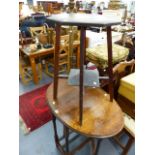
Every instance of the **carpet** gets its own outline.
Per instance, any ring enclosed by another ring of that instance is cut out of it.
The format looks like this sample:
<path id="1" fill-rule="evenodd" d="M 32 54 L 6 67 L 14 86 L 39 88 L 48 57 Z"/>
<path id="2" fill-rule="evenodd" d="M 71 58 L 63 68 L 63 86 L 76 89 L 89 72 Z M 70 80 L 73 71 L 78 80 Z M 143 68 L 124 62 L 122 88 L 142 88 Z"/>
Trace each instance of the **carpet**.
<path id="1" fill-rule="evenodd" d="M 32 131 L 40 127 L 51 120 L 52 120 L 52 114 L 50 109 L 47 103 L 46 98 L 46 91 L 49 85 L 50 84 L 47 84 L 37 89 L 31 91 L 20 96 L 19 97 L 19 106 L 20 122 L 24 121 L 23 122 L 19 124 L 23 124 L 24 122 L 24 127 L 25 125 L 27 129 L 27 133 L 29 131 Z"/>

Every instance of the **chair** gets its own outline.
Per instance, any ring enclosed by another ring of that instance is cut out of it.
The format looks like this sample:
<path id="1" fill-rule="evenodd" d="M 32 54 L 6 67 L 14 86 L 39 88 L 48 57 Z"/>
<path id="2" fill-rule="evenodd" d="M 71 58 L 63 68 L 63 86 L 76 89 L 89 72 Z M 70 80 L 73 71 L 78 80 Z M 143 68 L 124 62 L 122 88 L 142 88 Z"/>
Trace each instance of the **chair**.
<path id="1" fill-rule="evenodd" d="M 33 38 L 31 37 L 25 37 L 25 32 L 21 32 L 19 29 L 19 43 L 20 45 L 24 45 L 29 44 L 34 42 Z"/>
<path id="2" fill-rule="evenodd" d="M 113 69 L 114 79 L 113 77 L 114 92 L 114 98 L 116 99 L 118 94 L 117 91 L 118 93 L 118 88 L 120 83 L 120 79 L 125 76 L 133 72 L 134 72 L 134 70 L 135 60 L 133 59 L 129 61 L 122 61 L 114 66 Z M 101 80 L 100 83 L 101 81 L 101 86 L 103 89 L 107 90 L 108 83 L 107 80 Z M 100 72 L 101 75 L 103 75 L 103 69 L 101 74 Z M 106 74 L 106 69 L 105 72 L 104 74 Z"/>
<path id="3" fill-rule="evenodd" d="M 121 154 L 122 155 L 127 155 L 127 154 L 131 147 L 134 142 L 135 138 L 135 120 L 128 115 L 124 113 L 124 127 L 123 131 L 116 136 L 112 138 L 117 142 L 117 143 L 123 150 Z M 119 137 L 125 132 L 128 136 L 128 140 L 126 144 L 124 145 L 120 142 Z"/>
<path id="4" fill-rule="evenodd" d="M 124 111 L 124 128 L 119 134 L 114 137 L 113 138 L 123 150 L 121 154 L 122 155 L 126 155 L 131 147 L 134 141 L 135 135 L 135 122 L 134 118 L 133 118 L 126 113 Z M 135 59 L 134 61 L 134 59 L 130 61 L 125 61 L 121 62 L 113 67 L 113 71 L 114 77 L 113 81 L 114 91 L 114 97 L 117 101 L 118 92 L 118 90 L 120 83 L 120 79 L 125 76 L 133 72 L 134 72 Z M 121 136 L 124 131 L 128 136 L 129 138 L 126 144 L 124 145 L 119 141 L 120 134 Z M 104 80 L 100 82 L 106 83 L 104 85 L 104 87 L 108 86 L 108 85 Z M 100 142 L 97 144 L 100 145 Z M 98 146 L 97 146 L 98 148 L 100 147 Z M 119 105 L 119 102 L 118 103 Z"/>
<path id="5" fill-rule="evenodd" d="M 27 84 L 31 81 L 33 80 L 32 70 L 30 64 L 25 61 L 23 56 L 20 54 L 19 59 L 19 70 L 20 78 L 23 84 Z M 38 70 L 38 76 L 41 80 L 42 76 L 42 68 L 41 63 L 39 63 L 37 64 Z"/>
<path id="6" fill-rule="evenodd" d="M 114 96 L 116 100 L 118 96 L 118 89 L 120 84 L 120 80 L 121 78 L 134 72 L 135 68 L 135 60 L 133 59 L 129 61 L 127 61 L 121 62 L 113 67 L 113 73 L 115 77 L 114 84 Z"/>
<path id="7" fill-rule="evenodd" d="M 39 42 L 39 43 L 46 44 L 48 42 L 47 37 L 46 27 L 44 26 L 41 26 L 37 27 L 29 27 L 29 32 L 30 30 L 31 36 L 32 38 L 37 37 L 39 38 L 37 38 Z"/>
<path id="8" fill-rule="evenodd" d="M 128 152 L 134 141 L 135 135 L 135 121 L 133 116 L 133 118 L 126 113 L 127 112 L 123 110 L 125 109 L 121 109 L 125 112 L 124 115 L 124 128 L 123 130 L 118 136 L 114 137 L 114 138 L 122 149 L 123 149 L 123 153 L 122 151 L 121 155 L 126 155 Z M 113 73 L 117 76 L 114 86 L 115 93 L 115 97 L 118 103 L 119 104 L 120 104 L 118 98 L 118 89 L 120 85 L 120 79 L 125 76 L 128 75 L 134 71 L 135 60 L 133 59 L 134 60 L 122 62 L 113 67 Z M 127 145 L 123 145 L 119 140 L 119 135 L 121 135 L 123 131 L 127 134 L 129 138 L 126 144 Z M 126 104 L 128 104 L 127 102 Z"/>
<path id="9" fill-rule="evenodd" d="M 30 32 L 32 37 L 33 37 L 41 33 L 46 33 L 46 27 L 44 26 L 40 26 L 38 27 L 29 27 Z"/>
<path id="10" fill-rule="evenodd" d="M 32 39 L 33 38 L 35 38 L 35 40 L 36 44 L 40 44 L 44 45 L 48 43 L 49 43 L 49 39 L 47 29 L 45 25 L 37 27 L 29 27 L 29 30 L 31 34 Z M 45 62 L 47 58 L 48 59 L 47 57 L 42 57 L 41 60 L 38 61 L 42 61 L 44 65 L 44 60 Z"/>
<path id="11" fill-rule="evenodd" d="M 59 61 L 60 73 L 63 72 L 67 71 L 68 73 L 69 69 L 69 63 L 70 65 L 69 55 L 69 49 L 68 45 L 69 39 L 69 35 L 63 35 L 65 36 L 61 36 L 60 39 L 60 48 L 59 57 Z M 53 71 L 52 73 L 49 69 L 50 66 L 54 67 L 54 58 L 51 59 L 51 60 L 46 63 L 45 67 L 45 71 L 49 76 L 53 76 Z"/>
<path id="12" fill-rule="evenodd" d="M 19 41 L 20 39 L 19 46 L 19 72 L 20 78 L 23 83 L 24 84 L 28 84 L 29 81 L 33 80 L 32 71 L 29 61 L 29 59 L 25 54 L 24 56 L 21 52 L 22 47 L 23 49 L 23 39 L 21 34 L 19 31 Z M 39 63 L 37 64 L 39 77 L 41 80 L 42 76 L 42 68 L 41 63 Z"/>

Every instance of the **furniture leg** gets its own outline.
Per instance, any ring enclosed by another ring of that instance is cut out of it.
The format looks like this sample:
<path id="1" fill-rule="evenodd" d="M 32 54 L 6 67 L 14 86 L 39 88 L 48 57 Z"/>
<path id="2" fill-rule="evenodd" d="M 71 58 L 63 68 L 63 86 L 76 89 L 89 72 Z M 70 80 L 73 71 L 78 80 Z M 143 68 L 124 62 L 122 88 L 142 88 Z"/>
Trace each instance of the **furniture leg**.
<path id="1" fill-rule="evenodd" d="M 77 46 L 77 63 L 76 61 L 77 65 L 77 68 L 81 67 L 80 66 L 80 46 Z"/>
<path id="2" fill-rule="evenodd" d="M 95 150 L 93 155 L 97 155 L 98 153 L 101 141 L 101 139 L 98 139 L 97 142 L 96 146 L 96 150 Z"/>
<path id="3" fill-rule="evenodd" d="M 38 74 L 41 81 L 42 78 L 42 66 L 40 62 L 38 65 Z"/>
<path id="4" fill-rule="evenodd" d="M 113 69 L 112 62 L 112 37 L 111 30 L 111 26 L 108 26 L 107 29 L 107 38 L 108 52 L 108 65 L 109 79 L 109 87 L 110 101 L 113 101 L 113 74 L 112 67 Z"/>
<path id="5" fill-rule="evenodd" d="M 24 70 L 23 70 L 21 65 L 19 61 L 19 71 L 21 79 L 24 84 L 26 84 L 25 75 L 24 74 Z"/>
<path id="6" fill-rule="evenodd" d="M 30 56 L 31 69 L 32 67 L 33 80 L 35 84 L 38 84 L 39 81 L 37 73 L 35 59 L 31 57 Z"/>
<path id="7" fill-rule="evenodd" d="M 131 137 L 130 136 L 126 146 L 123 151 L 121 155 L 127 155 L 128 152 L 132 145 L 134 141 L 134 138 Z"/>
<path id="8" fill-rule="evenodd" d="M 66 149 L 66 153 L 70 152 L 69 151 L 69 130 L 65 125 L 64 127 L 64 131 L 65 139 Z"/>
<path id="9" fill-rule="evenodd" d="M 57 95 L 58 81 L 59 66 L 59 56 L 60 42 L 60 31 L 61 25 L 57 24 L 56 27 L 56 41 L 54 42 L 56 42 L 55 46 L 54 61 L 54 86 L 53 84 L 54 88 L 53 99 L 56 100 L 57 99 Z"/>
<path id="10" fill-rule="evenodd" d="M 59 141 L 57 131 L 56 118 L 53 114 L 53 119 L 52 123 L 53 121 L 54 133 L 55 141 L 57 148 L 59 144 Z"/>
<path id="11" fill-rule="evenodd" d="M 83 93 L 84 89 L 83 82 L 83 75 L 84 61 L 85 44 L 85 38 L 86 34 L 85 27 L 81 27 L 80 43 L 80 85 L 79 94 L 80 98 L 79 96 L 80 99 L 79 102 L 80 100 L 79 105 L 80 103 L 79 108 L 80 106 L 79 112 L 80 114 L 79 117 L 80 115 L 79 119 L 80 125 L 82 125 L 83 115 Z"/>
<path id="12" fill-rule="evenodd" d="M 95 140 L 96 139 L 92 139 L 91 141 L 92 153 L 94 155 L 96 149 Z"/>
<path id="13" fill-rule="evenodd" d="M 69 46 L 68 59 L 69 64 L 67 66 L 67 72 L 69 73 L 71 66 L 72 68 L 72 63 L 73 49 L 73 27 L 71 26 L 69 26 Z"/>

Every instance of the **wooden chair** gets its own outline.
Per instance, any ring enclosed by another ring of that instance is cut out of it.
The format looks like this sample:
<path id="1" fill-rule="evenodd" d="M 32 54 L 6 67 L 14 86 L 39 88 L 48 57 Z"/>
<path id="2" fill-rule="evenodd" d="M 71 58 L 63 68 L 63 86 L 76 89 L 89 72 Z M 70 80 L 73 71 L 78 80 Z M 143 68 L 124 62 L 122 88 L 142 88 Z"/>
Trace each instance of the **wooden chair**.
<path id="1" fill-rule="evenodd" d="M 39 42 L 39 43 L 46 44 L 48 41 L 47 35 L 46 26 L 40 26 L 38 27 L 29 27 L 29 30 L 31 34 L 32 39 L 33 38 L 37 37 Z"/>
<path id="2" fill-rule="evenodd" d="M 29 62 L 28 61 L 29 58 L 25 55 L 24 56 L 21 52 L 21 50 L 23 47 L 24 42 L 23 44 L 23 39 L 20 32 L 19 34 L 19 41 L 20 39 L 19 46 L 19 72 L 20 78 L 23 84 L 28 84 L 29 81 L 33 80 L 32 70 Z M 41 63 L 39 63 L 37 64 L 38 70 L 38 75 L 41 80 L 42 77 L 42 68 Z"/>
<path id="3" fill-rule="evenodd" d="M 135 122 L 133 118 L 128 115 L 129 114 L 124 113 L 124 128 L 119 134 L 114 137 L 113 138 L 123 150 L 121 154 L 122 155 L 127 155 L 128 152 L 132 145 L 134 141 L 135 135 Z M 120 79 L 125 76 L 133 72 L 134 72 L 135 59 L 134 61 L 134 59 L 130 61 L 125 61 L 121 62 L 113 67 L 113 71 L 114 77 L 113 81 L 114 87 L 114 94 L 116 101 L 117 99 L 119 83 L 120 85 Z M 126 144 L 124 146 L 120 141 L 120 136 L 125 132 L 128 136 L 129 138 Z M 97 147 L 99 148 L 100 142 L 100 140 Z M 105 83 L 104 86 L 106 86 L 109 84 Z M 103 82 L 105 82 L 104 80 Z"/>
<path id="4" fill-rule="evenodd" d="M 20 45 L 24 45 L 29 44 L 34 42 L 32 37 L 24 37 L 24 35 L 19 29 L 19 43 Z"/>
<path id="5" fill-rule="evenodd" d="M 135 140 L 135 120 L 128 115 L 124 113 L 124 129 L 120 132 L 122 133 L 120 133 L 114 137 L 113 138 L 117 143 L 123 150 L 121 153 L 121 155 L 127 155 L 127 154 Z M 128 140 L 126 144 L 125 145 L 121 143 L 120 138 L 120 137 L 124 132 L 127 136 L 128 134 Z"/>
<path id="6" fill-rule="evenodd" d="M 115 137 L 114 138 L 122 149 L 123 149 L 123 153 L 122 151 L 121 155 L 126 155 L 131 147 L 134 141 L 135 135 L 135 122 L 134 118 L 133 118 L 126 113 L 124 113 L 124 128 L 122 132 L 119 134 Z M 115 90 L 115 97 L 117 101 L 118 92 L 118 88 L 120 84 L 120 79 L 125 76 L 133 72 L 134 70 L 135 61 L 134 59 L 130 61 L 121 62 L 115 66 L 114 65 L 113 72 L 117 78 L 116 78 L 114 86 Z M 124 131 L 128 136 L 129 138 L 126 144 L 127 145 L 123 145 L 119 140 L 119 135 L 121 135 L 123 132 Z"/>
<path id="7" fill-rule="evenodd" d="M 32 37 L 36 36 L 41 33 L 46 33 L 46 27 L 44 26 L 40 26 L 38 27 L 29 27 L 30 32 Z"/>
<path id="8" fill-rule="evenodd" d="M 20 55 L 19 58 L 19 70 L 20 78 L 23 84 L 27 84 L 31 81 L 33 80 L 32 70 L 30 64 L 26 63 L 27 62 L 23 59 L 25 58 Z M 38 70 L 38 76 L 41 80 L 42 76 L 42 68 L 41 63 L 39 63 L 37 64 Z"/>
<path id="9" fill-rule="evenodd" d="M 135 60 L 133 59 L 129 61 L 123 61 L 117 64 L 113 67 L 113 76 L 114 74 L 113 78 L 114 94 L 114 98 L 116 99 L 118 94 L 119 93 L 117 93 L 120 82 L 120 79 L 125 76 L 133 72 L 134 72 L 135 66 L 134 68 L 135 64 Z M 106 92 L 108 89 L 108 81 L 106 80 L 102 80 L 104 79 L 100 80 L 100 85 Z M 106 73 L 107 71 L 106 69 L 104 74 L 103 70 L 104 69 L 100 70 L 99 71 L 101 75 L 108 74 Z"/>
<path id="10" fill-rule="evenodd" d="M 125 76 L 133 72 L 134 72 L 135 68 L 135 60 L 133 59 L 129 61 L 125 61 L 121 62 L 113 67 L 113 73 L 115 77 L 114 84 L 114 96 L 116 100 L 118 95 L 118 90 L 120 83 L 120 79 Z"/>
<path id="11" fill-rule="evenodd" d="M 67 71 L 68 73 L 69 69 L 69 62 L 70 64 L 69 55 L 69 49 L 68 45 L 69 41 L 69 35 L 63 35 L 65 36 L 61 36 L 60 39 L 60 48 L 59 57 L 59 61 L 60 73 L 63 72 Z M 53 76 L 53 71 L 52 73 L 49 69 L 50 66 L 54 67 L 54 58 L 51 59 L 51 60 L 46 63 L 45 67 L 45 71 L 49 76 Z"/>

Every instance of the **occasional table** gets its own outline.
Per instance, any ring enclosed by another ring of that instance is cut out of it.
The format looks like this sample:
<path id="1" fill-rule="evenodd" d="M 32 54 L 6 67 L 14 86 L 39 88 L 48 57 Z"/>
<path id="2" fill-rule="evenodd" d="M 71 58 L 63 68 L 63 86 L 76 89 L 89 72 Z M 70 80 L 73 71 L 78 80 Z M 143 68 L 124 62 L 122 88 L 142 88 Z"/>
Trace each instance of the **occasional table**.
<path id="1" fill-rule="evenodd" d="M 62 78 L 59 78 L 59 80 L 57 102 L 55 102 L 52 95 L 54 91 L 53 90 L 53 84 L 52 84 L 48 87 L 46 95 L 49 106 L 51 109 L 54 116 L 53 123 L 54 121 L 55 140 L 56 144 L 62 153 L 65 154 L 65 152 L 61 147 L 60 143 L 60 139 L 58 136 L 58 130 L 56 124 L 56 120 L 54 119 L 58 119 L 67 129 L 75 132 L 81 135 L 83 135 L 89 138 L 108 138 L 114 136 L 120 132 L 123 128 L 124 124 L 123 114 L 121 109 L 115 100 L 114 99 L 111 103 L 110 100 L 109 94 L 108 94 L 100 88 L 88 88 L 90 87 L 85 88 L 83 98 L 84 105 L 83 106 L 83 122 L 82 126 L 80 126 L 79 119 L 79 90 L 78 86 L 72 86 L 68 85 L 67 80 Z M 66 145 L 67 149 L 69 153 L 69 144 Z M 69 134 L 68 134 L 64 136 L 69 136 Z M 66 143 L 68 143 L 68 140 L 66 140 Z M 71 151 L 70 154 L 72 154 Z"/>
<path id="2" fill-rule="evenodd" d="M 69 149 L 69 139 L 68 141 L 69 134 L 69 130 L 72 130 L 78 133 L 87 137 L 100 138 L 107 138 L 115 135 L 121 131 L 124 125 L 122 112 L 120 108 L 116 102 L 113 98 L 113 86 L 112 57 L 112 47 L 111 26 L 120 24 L 121 20 L 116 17 L 110 18 L 101 15 L 97 15 L 74 13 L 67 14 L 65 13 L 56 15 L 52 15 L 46 19 L 48 20 L 46 21 L 55 23 L 56 34 L 55 47 L 55 52 L 54 75 L 54 83 L 48 88 L 47 93 L 47 100 L 52 111 L 54 116 L 53 123 L 55 135 L 55 140 L 56 144 L 60 151 L 64 154 L 72 154 Z M 95 87 L 84 87 L 84 77 L 85 75 L 84 66 L 86 58 L 85 52 L 85 48 L 86 28 L 90 26 L 94 26 L 99 27 L 105 26 L 107 30 L 108 66 L 108 78 L 106 77 L 109 82 L 109 94 L 105 93 L 101 88 Z M 59 69 L 59 59 L 60 39 L 60 35 L 61 25 L 78 26 L 80 29 L 80 61 L 79 82 L 79 86 L 69 85 L 66 79 L 61 79 L 58 77 Z M 60 140 L 57 133 L 56 118 L 61 121 L 65 128 L 65 137 L 66 149 L 65 152 L 63 148 L 60 144 Z M 81 145 L 77 148 L 81 148 L 87 141 Z"/>

